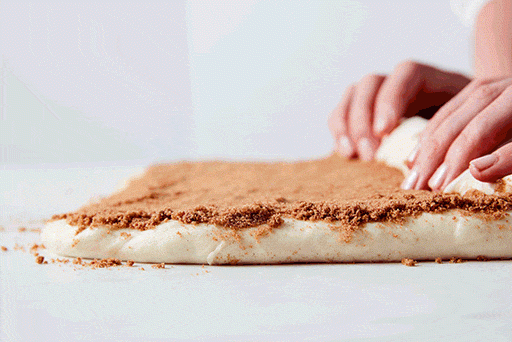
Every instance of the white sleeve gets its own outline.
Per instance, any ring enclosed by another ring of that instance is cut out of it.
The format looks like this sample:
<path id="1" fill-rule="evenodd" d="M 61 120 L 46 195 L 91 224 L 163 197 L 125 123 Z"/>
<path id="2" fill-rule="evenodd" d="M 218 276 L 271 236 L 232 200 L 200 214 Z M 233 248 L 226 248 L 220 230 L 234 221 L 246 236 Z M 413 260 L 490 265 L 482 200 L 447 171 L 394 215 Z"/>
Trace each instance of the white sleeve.
<path id="1" fill-rule="evenodd" d="M 478 14 L 484 5 L 491 0 L 450 0 L 451 7 L 453 12 L 458 16 L 465 26 L 469 27 L 473 27 L 477 18 Z"/>

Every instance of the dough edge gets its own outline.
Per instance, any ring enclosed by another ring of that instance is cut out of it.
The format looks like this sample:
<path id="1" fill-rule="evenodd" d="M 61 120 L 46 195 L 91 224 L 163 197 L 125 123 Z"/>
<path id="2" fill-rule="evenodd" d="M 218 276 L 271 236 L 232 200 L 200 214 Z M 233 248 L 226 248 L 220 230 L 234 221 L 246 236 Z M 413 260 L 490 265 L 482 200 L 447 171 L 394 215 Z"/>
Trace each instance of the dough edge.
<path id="1" fill-rule="evenodd" d="M 458 210 L 451 210 L 441 214 L 424 213 L 417 217 L 408 217 L 404 223 L 369 223 L 354 231 L 349 242 L 342 240 L 338 229 L 340 223 L 328 223 L 321 221 L 303 221 L 285 218 L 283 224 L 266 235 L 257 237 L 257 227 L 240 230 L 238 240 L 231 237 L 220 237 L 226 229 L 206 224 L 186 225 L 173 220 L 160 224 L 154 229 L 143 231 L 128 229 L 110 229 L 104 226 L 86 229 L 75 235 L 77 227 L 69 225 L 65 220 L 49 222 L 42 233 L 43 243 L 48 249 L 61 256 L 89 258 L 115 258 L 149 263 L 196 264 L 263 264 L 313 262 L 393 262 L 408 258 L 419 260 L 432 260 L 438 257 L 445 259 L 452 257 L 475 259 L 479 256 L 490 258 L 512 257 L 512 230 L 509 222 L 510 212 L 502 219 L 492 221 L 476 216 L 470 216 Z"/>

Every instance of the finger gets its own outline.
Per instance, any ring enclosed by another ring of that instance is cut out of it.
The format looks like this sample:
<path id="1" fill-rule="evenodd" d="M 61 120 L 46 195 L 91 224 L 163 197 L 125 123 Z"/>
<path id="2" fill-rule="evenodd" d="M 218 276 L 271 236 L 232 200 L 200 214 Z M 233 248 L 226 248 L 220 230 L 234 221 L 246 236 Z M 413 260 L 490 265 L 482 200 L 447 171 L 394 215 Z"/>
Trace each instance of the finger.
<path id="1" fill-rule="evenodd" d="M 356 87 L 355 85 L 350 85 L 346 90 L 340 101 L 329 117 L 328 124 L 335 143 L 335 150 L 343 156 L 349 158 L 355 155 L 356 151 L 354 144 L 349 137 L 348 130 L 348 124 L 347 122 L 352 100 Z"/>
<path id="2" fill-rule="evenodd" d="M 373 126 L 373 130 L 374 134 L 380 137 L 390 132 L 397 125 L 400 118 L 404 116 L 408 105 L 416 94 L 420 91 L 424 79 L 423 74 L 423 66 L 415 62 L 407 61 L 398 65 L 393 72 L 385 81 L 379 94 L 376 100 L 375 113 L 375 118 Z"/>
<path id="3" fill-rule="evenodd" d="M 398 125 L 400 119 L 404 117 L 414 102 L 418 110 L 424 109 L 433 106 L 439 106 L 443 104 L 462 89 L 469 83 L 469 79 L 460 74 L 447 72 L 433 67 L 412 61 L 405 61 L 397 66 L 391 75 L 386 79 L 378 96 L 376 102 L 375 117 L 373 129 L 376 136 L 382 137 L 383 135 L 387 134 Z M 415 103 L 420 102 L 418 97 L 419 93 L 428 95 L 428 100 L 423 103 Z"/>
<path id="4" fill-rule="evenodd" d="M 348 118 L 348 125 L 351 139 L 355 142 L 358 155 L 363 160 L 367 161 L 372 160 L 378 145 L 378 140 L 373 134 L 372 130 L 373 114 L 376 96 L 385 78 L 383 75 L 367 75 L 359 82 L 355 92 L 351 109 Z"/>
<path id="5" fill-rule="evenodd" d="M 508 175 L 512 174 L 512 143 L 508 143 L 491 154 L 486 155 L 477 159 L 471 160 L 469 169 L 472 175 L 478 180 L 484 182 L 494 182 Z"/>
<path id="6" fill-rule="evenodd" d="M 498 98 L 473 119 L 453 143 L 448 152 L 445 159 L 446 169 L 446 176 L 442 184 L 439 188 L 443 189 L 462 172 L 469 167 L 469 162 L 474 159 L 488 153 L 498 147 L 501 142 L 506 141 L 510 134 L 509 132 L 512 128 L 512 87 L 508 87 Z M 473 168 L 478 167 L 478 162 Z"/>
<path id="7" fill-rule="evenodd" d="M 409 168 L 412 168 L 419 154 L 418 154 L 422 140 L 426 137 L 431 137 L 441 125 L 453 115 L 466 103 L 470 97 L 476 96 L 478 98 L 484 98 L 488 95 L 495 93 L 495 89 L 491 89 L 493 85 L 491 80 L 474 80 L 467 86 L 438 110 L 434 117 L 428 121 L 427 127 L 422 131 L 419 138 L 418 149 L 408 157 Z M 496 84 L 500 90 L 504 88 L 508 85 L 508 81 L 504 80 Z"/>
<path id="8" fill-rule="evenodd" d="M 452 145 L 472 120 L 495 100 L 504 89 L 506 89 L 505 83 L 497 83 L 493 85 L 492 92 L 490 87 L 480 88 L 475 89 L 472 93 L 467 96 L 467 100 L 456 110 L 441 123 L 433 133 L 423 136 L 420 143 L 420 147 L 412 169 L 418 173 L 416 183 L 412 186 L 416 189 L 425 189 L 429 187 L 433 190 L 439 190 L 447 179 L 452 177 L 454 173 L 459 172 L 460 163 L 465 163 L 466 168 L 470 160 L 459 161 L 451 160 L 445 160 L 445 156 L 448 157 L 449 149 L 452 149 L 450 156 L 456 154 L 454 149 L 459 148 L 465 149 L 465 146 L 458 146 L 462 140 L 452 148 Z"/>
<path id="9" fill-rule="evenodd" d="M 478 80 L 472 82 L 440 108 L 436 113 L 429 121 L 426 127 L 421 134 L 421 137 L 429 136 L 438 129 L 438 128 L 444 121 L 464 104 L 472 93 L 478 88 L 484 85 L 484 81 Z"/>
<path id="10" fill-rule="evenodd" d="M 509 81 L 505 80 L 501 81 L 483 80 L 478 79 L 473 81 L 438 110 L 432 119 L 430 119 L 427 126 L 421 135 L 421 137 L 428 136 L 438 129 L 439 126 L 456 111 L 471 97 L 475 96 L 479 98 L 486 98 L 495 95 L 495 93 L 503 90 L 508 85 Z"/>

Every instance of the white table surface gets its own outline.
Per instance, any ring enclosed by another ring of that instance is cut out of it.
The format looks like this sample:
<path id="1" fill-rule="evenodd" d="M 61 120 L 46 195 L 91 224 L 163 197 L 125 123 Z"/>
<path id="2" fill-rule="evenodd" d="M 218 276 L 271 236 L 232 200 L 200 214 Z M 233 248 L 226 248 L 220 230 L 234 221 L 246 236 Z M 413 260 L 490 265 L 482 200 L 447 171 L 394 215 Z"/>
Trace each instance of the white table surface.
<path id="1" fill-rule="evenodd" d="M 154 269 L 145 264 L 145 272 L 137 268 L 81 269 L 69 264 L 37 265 L 32 254 L 12 249 L 16 243 L 27 247 L 40 240 L 39 234 L 30 231 L 18 232 L 16 228 L 26 219 L 36 219 L 77 207 L 91 197 L 110 193 L 120 181 L 140 168 L 96 168 L 88 169 L 0 171 L 0 179 L 8 181 L 0 183 L 0 224 L 6 228 L 0 232 L 0 245 L 8 247 L 9 252 L 0 252 L 0 341 L 154 341 L 177 340 L 258 341 L 341 340 L 370 341 L 512 341 L 512 261 L 468 262 L 458 264 L 422 262 L 415 267 L 407 267 L 400 264 L 312 264 L 261 266 L 227 266 L 167 265 L 166 269 Z M 42 255 L 52 257 L 43 250 Z"/>

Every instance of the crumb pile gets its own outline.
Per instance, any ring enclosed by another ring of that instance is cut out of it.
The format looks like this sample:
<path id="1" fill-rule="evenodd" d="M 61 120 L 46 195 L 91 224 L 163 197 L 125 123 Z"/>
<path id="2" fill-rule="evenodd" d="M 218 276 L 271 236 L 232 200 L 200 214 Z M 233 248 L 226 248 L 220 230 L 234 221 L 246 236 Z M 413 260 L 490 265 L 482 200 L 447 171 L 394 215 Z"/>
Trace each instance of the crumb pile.
<path id="1" fill-rule="evenodd" d="M 441 212 L 452 209 L 459 209 L 467 212 L 484 214 L 497 218 L 502 217 L 504 212 L 512 209 L 512 196 L 507 194 L 487 195 L 474 191 L 465 195 L 436 193 L 428 191 L 403 191 L 398 187 L 404 178 L 400 171 L 378 162 L 366 162 L 344 159 L 334 154 L 326 158 L 311 161 L 295 162 L 186 162 L 152 166 L 140 177 L 131 181 L 126 188 L 96 203 L 88 205 L 75 212 L 53 216 L 53 220 L 66 219 L 69 224 L 78 226 L 77 233 L 90 226 L 108 225 L 112 228 L 152 229 L 157 225 L 171 219 L 186 223 L 209 223 L 235 230 L 264 225 L 271 229 L 279 226 L 283 219 L 338 221 L 342 223 L 349 237 L 351 231 L 368 222 L 402 222 L 405 217 L 417 215 L 424 212 Z"/>

